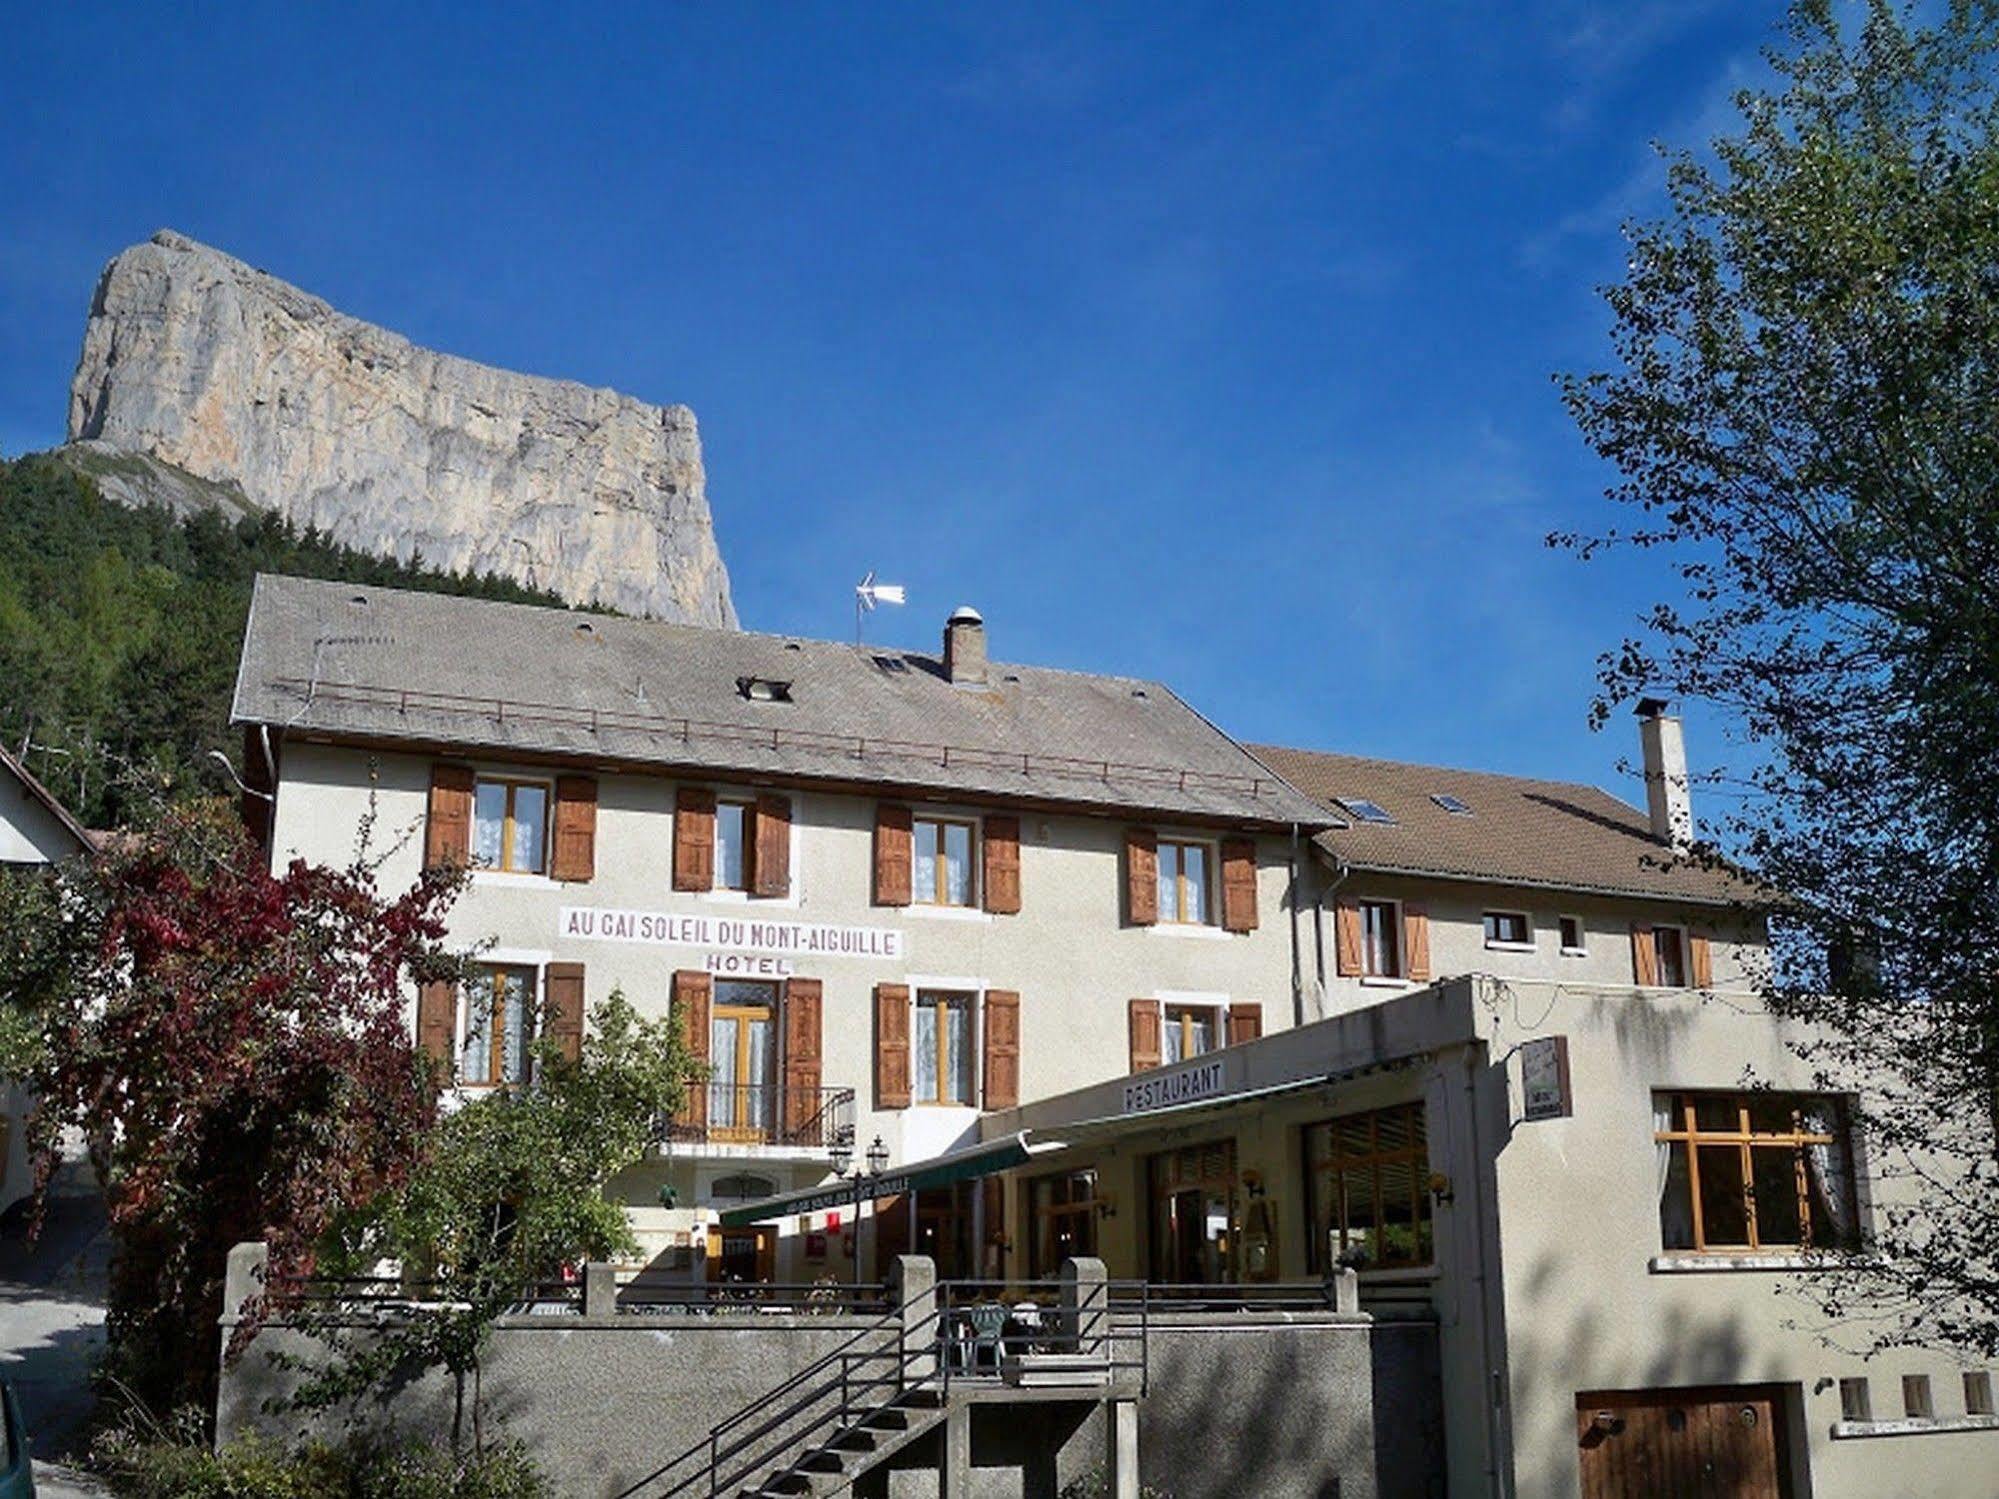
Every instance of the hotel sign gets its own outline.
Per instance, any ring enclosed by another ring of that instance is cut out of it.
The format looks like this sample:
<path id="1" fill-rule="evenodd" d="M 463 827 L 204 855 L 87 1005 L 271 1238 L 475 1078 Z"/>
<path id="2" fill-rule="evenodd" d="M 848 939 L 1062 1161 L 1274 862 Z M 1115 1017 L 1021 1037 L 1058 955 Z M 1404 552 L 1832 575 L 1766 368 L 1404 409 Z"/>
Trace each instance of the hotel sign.
<path id="1" fill-rule="evenodd" d="M 1122 1114 L 1139 1114 L 1220 1097 L 1226 1092 L 1223 1061 L 1216 1059 L 1186 1066 L 1171 1072 L 1155 1073 L 1132 1079 L 1124 1085 L 1122 1093 Z"/>
<path id="2" fill-rule="evenodd" d="M 1529 1121 L 1567 1117 L 1573 1115 L 1573 1100 L 1566 1035 L 1530 1039 L 1520 1046 L 1524 1118 Z"/>
<path id="3" fill-rule="evenodd" d="M 715 952 L 759 953 L 790 957 L 844 957 L 900 961 L 904 955 L 904 935 L 897 929 L 774 921 L 751 917 L 699 915 L 582 907 L 563 907 L 559 916 L 559 934 L 565 938 L 675 947 L 699 947 Z"/>

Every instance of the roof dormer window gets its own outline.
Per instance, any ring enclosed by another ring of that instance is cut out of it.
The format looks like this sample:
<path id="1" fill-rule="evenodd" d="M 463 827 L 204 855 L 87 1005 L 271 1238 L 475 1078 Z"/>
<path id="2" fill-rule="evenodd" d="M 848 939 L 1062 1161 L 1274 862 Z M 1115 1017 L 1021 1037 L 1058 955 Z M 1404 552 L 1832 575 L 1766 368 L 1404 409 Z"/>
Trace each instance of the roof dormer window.
<path id="1" fill-rule="evenodd" d="M 791 681 L 751 676 L 742 676 L 735 679 L 739 695 L 747 701 L 791 703 Z"/>

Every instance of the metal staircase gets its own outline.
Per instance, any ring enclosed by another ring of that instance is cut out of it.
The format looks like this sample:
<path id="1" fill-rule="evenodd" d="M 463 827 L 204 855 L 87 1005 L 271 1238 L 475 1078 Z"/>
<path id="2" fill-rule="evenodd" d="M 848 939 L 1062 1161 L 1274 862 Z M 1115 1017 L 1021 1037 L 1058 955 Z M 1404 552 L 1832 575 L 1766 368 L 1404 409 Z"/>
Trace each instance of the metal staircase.
<path id="1" fill-rule="evenodd" d="M 617 1499 L 668 1499 L 699 1495 L 752 1499 L 846 1494 L 864 1476 L 978 1404 L 1134 1399 L 1143 1392 L 1149 1320 L 1145 1295 L 1115 1299 L 1123 1314 L 1114 1318 L 1111 1283 L 1098 1280 L 1057 1310 L 1054 1326 L 1010 1343 L 1000 1335 L 994 1285 L 946 1281 L 927 1286 L 805 1368 L 710 1429 L 708 1437 L 621 1492 Z"/>

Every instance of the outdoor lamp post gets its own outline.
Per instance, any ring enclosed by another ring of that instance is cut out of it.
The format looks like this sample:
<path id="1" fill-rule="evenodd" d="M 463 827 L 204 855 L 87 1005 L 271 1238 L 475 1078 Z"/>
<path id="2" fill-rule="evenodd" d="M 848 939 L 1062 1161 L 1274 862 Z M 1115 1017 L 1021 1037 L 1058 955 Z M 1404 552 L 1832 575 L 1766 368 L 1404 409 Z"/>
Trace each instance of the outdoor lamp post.
<path id="1" fill-rule="evenodd" d="M 854 1193 L 854 1285 L 861 1285 L 861 1206 L 871 1184 L 880 1180 L 889 1162 L 889 1151 L 878 1134 L 865 1152 L 864 1163 L 854 1161 L 852 1141 L 843 1136 L 830 1148 L 830 1161 L 835 1177 L 851 1181 Z"/>

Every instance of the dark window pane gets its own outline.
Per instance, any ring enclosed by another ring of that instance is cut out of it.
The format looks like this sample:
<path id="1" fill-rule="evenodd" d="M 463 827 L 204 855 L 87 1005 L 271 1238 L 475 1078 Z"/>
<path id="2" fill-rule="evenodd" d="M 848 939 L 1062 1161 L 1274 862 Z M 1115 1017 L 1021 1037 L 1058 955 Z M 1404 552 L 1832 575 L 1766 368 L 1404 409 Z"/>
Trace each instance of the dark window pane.
<path id="1" fill-rule="evenodd" d="M 1695 1114 L 1697 1127 L 1703 1131 L 1715 1131 L 1733 1134 L 1740 1131 L 1740 1102 L 1734 1095 L 1696 1095 L 1695 1100 Z"/>
<path id="2" fill-rule="evenodd" d="M 1759 1242 L 1765 1246 L 1794 1246 L 1803 1242 L 1797 1175 L 1797 1151 L 1789 1147 L 1752 1149 L 1755 1208 Z"/>
<path id="3" fill-rule="evenodd" d="M 1797 1130 L 1796 1100 L 1792 1095 L 1758 1092 L 1748 1095 L 1751 1130 L 1760 1134 L 1792 1134 Z"/>
<path id="4" fill-rule="evenodd" d="M 1742 1175 L 1741 1150 L 1732 1146 L 1700 1147 L 1698 1154 L 1701 1211 L 1705 1245 L 1710 1248 L 1720 1245 L 1746 1245 L 1748 1241 L 1747 1203 Z"/>

